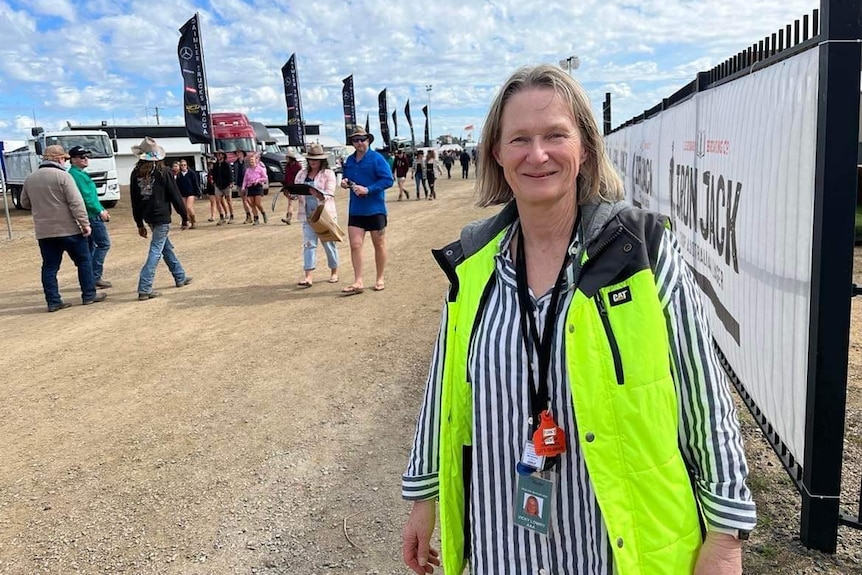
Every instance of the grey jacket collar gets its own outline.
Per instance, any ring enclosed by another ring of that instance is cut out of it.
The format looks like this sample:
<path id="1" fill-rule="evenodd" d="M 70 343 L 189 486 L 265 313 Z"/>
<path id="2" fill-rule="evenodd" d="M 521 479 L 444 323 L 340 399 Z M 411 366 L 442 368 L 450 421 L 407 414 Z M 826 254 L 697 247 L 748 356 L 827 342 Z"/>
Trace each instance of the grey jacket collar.
<path id="1" fill-rule="evenodd" d="M 460 239 L 464 258 L 468 258 L 482 248 L 504 229 L 516 220 L 518 216 L 517 206 L 514 199 L 506 204 L 500 212 L 494 216 L 468 224 L 462 231 Z M 581 217 L 582 245 L 586 247 L 597 238 L 608 222 L 629 205 L 624 200 L 613 203 L 601 201 L 597 203 L 586 204 L 579 206 Z"/>

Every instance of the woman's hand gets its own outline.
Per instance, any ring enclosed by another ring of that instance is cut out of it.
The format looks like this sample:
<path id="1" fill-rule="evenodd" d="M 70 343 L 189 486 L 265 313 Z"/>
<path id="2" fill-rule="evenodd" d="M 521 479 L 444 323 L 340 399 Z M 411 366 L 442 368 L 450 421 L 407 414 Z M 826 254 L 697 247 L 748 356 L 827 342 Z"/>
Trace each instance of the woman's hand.
<path id="1" fill-rule="evenodd" d="M 430 540 L 433 533 L 436 519 L 436 501 L 415 501 L 409 518 L 405 525 L 402 536 L 402 554 L 404 563 L 415 573 L 419 575 L 430 574 L 434 572 L 434 566 L 440 566 L 439 553 L 437 549 L 430 547 Z"/>
<path id="2" fill-rule="evenodd" d="M 708 532 L 705 540 L 700 550 L 693 575 L 742 575 L 742 561 L 741 542 L 733 536 L 715 532 Z"/>

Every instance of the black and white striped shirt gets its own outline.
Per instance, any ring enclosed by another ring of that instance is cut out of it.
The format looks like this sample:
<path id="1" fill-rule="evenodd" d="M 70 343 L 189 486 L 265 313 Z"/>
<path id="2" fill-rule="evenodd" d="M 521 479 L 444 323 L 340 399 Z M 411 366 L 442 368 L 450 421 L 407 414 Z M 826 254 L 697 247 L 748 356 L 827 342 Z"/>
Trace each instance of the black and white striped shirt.
<path id="1" fill-rule="evenodd" d="M 468 362 L 473 388 L 473 461 L 470 508 L 472 558 L 471 574 L 497 574 L 612 575 L 613 566 L 607 533 L 579 444 L 573 408 L 558 410 L 558 424 L 566 433 L 568 451 L 561 456 L 549 536 L 539 535 L 514 525 L 516 466 L 528 437 L 527 359 L 520 332 L 520 317 L 514 267 L 510 251 L 514 224 L 501 242 L 496 259 L 495 282 L 470 349 Z M 692 274 L 684 260 L 674 234 L 666 230 L 661 242 L 655 275 L 670 338 L 673 374 L 680 408 L 679 436 L 682 453 L 688 464 L 697 471 L 696 491 L 710 530 L 729 532 L 738 529 L 752 530 L 755 523 L 755 506 L 744 480 L 748 473 L 734 406 L 724 374 L 711 347 L 705 312 Z M 447 316 L 445 306 L 409 462 L 402 483 L 402 496 L 408 500 L 429 500 L 438 496 L 440 397 Z M 561 312 L 557 317 L 548 386 L 552 405 L 573 406 L 567 379 L 563 330 L 566 314 Z M 550 302 L 550 292 L 535 300 L 539 330 L 541 334 Z M 575 292 L 567 290 L 560 309 L 567 309 Z M 573 266 L 568 266 L 568 285 L 573 283 Z M 535 355 L 531 365 L 539 365 Z"/>

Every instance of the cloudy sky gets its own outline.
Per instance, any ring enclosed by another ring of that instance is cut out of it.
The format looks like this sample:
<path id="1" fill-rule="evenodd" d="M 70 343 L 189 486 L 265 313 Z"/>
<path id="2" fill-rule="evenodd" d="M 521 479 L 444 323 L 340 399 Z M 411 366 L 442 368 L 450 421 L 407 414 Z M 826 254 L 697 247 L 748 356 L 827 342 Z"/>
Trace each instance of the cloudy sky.
<path id="1" fill-rule="evenodd" d="M 519 65 L 558 61 L 577 54 L 582 64 L 574 73 L 589 91 L 598 118 L 605 92 L 612 92 L 614 127 L 651 107 L 705 70 L 820 6 L 816 0 L 757 2 L 750 0 L 443 0 L 218 0 L 131 2 L 127 0 L 0 0 L 0 140 L 24 140 L 33 124 L 56 130 L 67 123 L 155 124 L 157 111 L 161 124 L 182 124 L 182 82 L 177 56 L 178 27 L 199 11 L 212 111 L 243 111 L 253 119 L 267 123 L 285 123 L 286 109 L 280 69 L 295 52 L 305 121 L 322 123 L 322 133 L 336 137 L 343 133 L 341 98 L 342 79 L 353 73 L 359 121 L 370 113 L 372 132 L 380 134 L 376 118 L 378 91 L 388 88 L 390 110 L 398 109 L 399 135 L 405 135 L 404 104 L 409 98 L 417 136 L 421 138 L 421 107 L 430 102 L 432 134 L 465 135 L 465 126 L 474 124 L 478 133 L 496 87 Z"/>

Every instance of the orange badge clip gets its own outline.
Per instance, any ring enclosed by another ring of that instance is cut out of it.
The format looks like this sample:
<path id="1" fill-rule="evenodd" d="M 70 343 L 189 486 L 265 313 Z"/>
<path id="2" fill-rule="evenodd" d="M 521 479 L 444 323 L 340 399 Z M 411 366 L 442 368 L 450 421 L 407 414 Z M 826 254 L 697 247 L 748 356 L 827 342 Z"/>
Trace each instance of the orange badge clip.
<path id="1" fill-rule="evenodd" d="M 557 426 L 551 414 L 548 410 L 543 410 L 540 416 L 540 424 L 533 436 L 533 442 L 535 451 L 537 455 L 545 457 L 554 457 L 566 451 L 566 442 L 563 430 Z"/>

